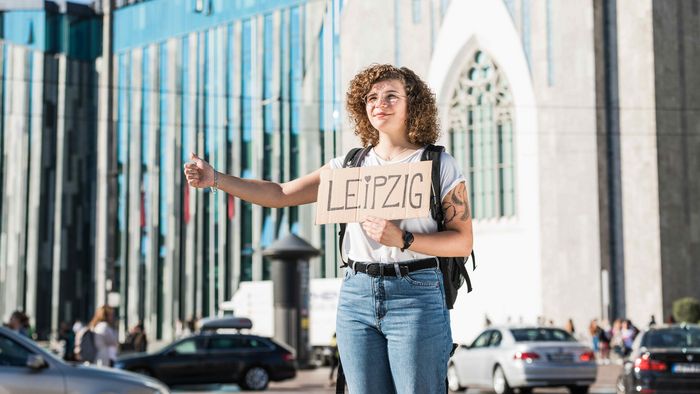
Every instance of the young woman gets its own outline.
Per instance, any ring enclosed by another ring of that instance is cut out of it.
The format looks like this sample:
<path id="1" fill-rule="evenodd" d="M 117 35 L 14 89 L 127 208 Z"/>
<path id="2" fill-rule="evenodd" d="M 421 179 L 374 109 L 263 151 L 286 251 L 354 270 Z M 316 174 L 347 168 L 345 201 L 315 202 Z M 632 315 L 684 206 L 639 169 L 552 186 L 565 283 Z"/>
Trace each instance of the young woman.
<path id="1" fill-rule="evenodd" d="M 444 393 L 447 364 L 452 344 L 449 314 L 444 298 L 443 281 L 436 256 L 469 256 L 472 248 L 472 226 L 464 178 L 456 162 L 450 155 L 443 153 L 441 157 L 441 196 L 447 231 L 437 232 L 437 224 L 431 217 L 391 221 L 372 217 L 361 223 L 348 223 L 343 247 L 351 266 L 346 270 L 339 300 L 337 320 L 337 341 L 342 365 L 351 393 Z M 435 99 L 430 89 L 412 70 L 387 65 L 373 65 L 358 73 L 350 83 L 346 99 L 347 110 L 363 146 L 373 146 L 360 166 L 372 166 L 420 161 L 424 147 L 437 141 L 439 134 Z M 215 187 L 249 202 L 269 207 L 283 207 L 316 202 L 321 169 L 299 178 L 282 184 L 267 181 L 244 179 L 216 172 L 209 164 L 192 154 L 192 161 L 183 166 L 187 180 L 192 187 Z M 341 169 L 344 155 L 334 159 L 322 168 Z M 381 270 L 368 270 L 369 264 L 384 264 Z"/>
<path id="2" fill-rule="evenodd" d="M 92 319 L 89 324 L 89 329 L 94 332 L 94 344 L 97 351 L 95 364 L 105 366 L 113 366 L 116 361 L 119 343 L 117 333 L 112 327 L 114 323 L 114 310 L 105 304 L 97 309 Z"/>

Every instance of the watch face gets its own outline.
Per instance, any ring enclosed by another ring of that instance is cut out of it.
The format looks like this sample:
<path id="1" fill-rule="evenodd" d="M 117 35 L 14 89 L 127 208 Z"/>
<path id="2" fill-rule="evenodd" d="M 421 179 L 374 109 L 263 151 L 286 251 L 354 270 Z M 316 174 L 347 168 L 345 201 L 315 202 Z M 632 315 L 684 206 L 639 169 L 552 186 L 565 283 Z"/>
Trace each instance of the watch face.
<path id="1" fill-rule="evenodd" d="M 411 232 L 407 231 L 405 231 L 403 239 L 404 241 L 404 249 L 408 247 L 413 242 L 414 238 L 413 234 Z"/>

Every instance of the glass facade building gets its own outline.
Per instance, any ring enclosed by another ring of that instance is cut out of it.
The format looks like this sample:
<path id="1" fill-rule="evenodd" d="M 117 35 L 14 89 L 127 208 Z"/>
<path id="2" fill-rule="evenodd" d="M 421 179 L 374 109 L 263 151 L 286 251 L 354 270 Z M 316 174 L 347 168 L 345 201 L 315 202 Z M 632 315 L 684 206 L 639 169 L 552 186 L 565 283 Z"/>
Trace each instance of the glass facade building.
<path id="1" fill-rule="evenodd" d="M 230 300 L 241 281 L 270 279 L 269 263 L 262 255 L 263 249 L 282 234 L 293 232 L 336 254 L 334 238 L 328 236 L 329 230 L 314 225 L 310 207 L 275 209 L 252 205 L 221 193 L 187 187 L 181 168 L 193 152 L 213 165 L 217 170 L 242 177 L 285 182 L 318 168 L 337 154 L 340 104 L 338 19 L 342 2 L 278 1 L 274 2 L 170 1 L 153 0 L 124 6 L 113 11 L 114 129 L 116 152 L 116 219 L 108 222 L 115 234 L 108 274 L 120 299 L 119 317 L 125 328 L 143 319 L 149 327 L 157 327 L 157 336 L 170 337 L 176 322 L 216 314 L 222 301 Z M 312 264 L 313 277 L 335 276 L 337 263 L 316 259 Z"/>
<path id="2" fill-rule="evenodd" d="M 39 336 L 45 338 L 58 322 L 92 314 L 94 289 L 93 272 L 95 220 L 94 215 L 95 208 L 97 97 L 97 75 L 94 62 L 100 52 L 101 21 L 88 6 L 71 5 L 61 9 L 52 3 L 29 7 L 27 3 L 17 2 L 21 7 L 0 10 L 0 316 L 4 322 L 11 312 L 20 308 L 30 316 Z"/>
<path id="3" fill-rule="evenodd" d="M 89 6 L 12 3 L 2 12 L 1 145 L 2 227 L 0 277 L 0 314 L 4 317 L 16 309 L 26 310 L 43 337 L 63 320 L 89 319 L 98 303 L 116 304 L 121 331 L 142 320 L 156 338 L 172 338 L 177 321 L 218 314 L 220 302 L 230 300 L 241 281 L 270 279 L 269 262 L 261 255 L 264 248 L 281 235 L 294 232 L 321 248 L 327 256 L 336 256 L 335 230 L 313 225 L 313 207 L 262 208 L 223 194 L 186 187 L 181 168 L 193 152 L 210 162 L 217 170 L 242 177 L 285 182 L 318 168 L 337 155 L 341 100 L 339 82 L 339 19 L 342 1 L 312 2 L 297 0 L 268 1 L 150 0 L 97 5 L 98 15 Z M 337 265 L 333 257 L 312 260 L 312 277 L 337 276 Z"/>

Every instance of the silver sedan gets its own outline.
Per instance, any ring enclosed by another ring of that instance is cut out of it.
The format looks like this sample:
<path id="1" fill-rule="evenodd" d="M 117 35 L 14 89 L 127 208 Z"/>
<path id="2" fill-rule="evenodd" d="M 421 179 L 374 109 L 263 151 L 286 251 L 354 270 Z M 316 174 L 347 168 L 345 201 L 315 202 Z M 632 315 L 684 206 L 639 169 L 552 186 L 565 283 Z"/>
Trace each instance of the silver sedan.
<path id="1" fill-rule="evenodd" d="M 566 386 L 574 394 L 585 394 L 596 379 L 597 367 L 593 351 L 578 342 L 564 330 L 550 327 L 491 327 L 483 331 L 470 346 L 460 346 L 450 360 L 448 368 L 448 381 L 450 390 L 457 391 L 467 388 L 489 388 L 500 394 L 511 394 L 514 388 L 519 388 L 521 393 L 530 393 L 534 387 Z"/>
<path id="2" fill-rule="evenodd" d="M 4 327 L 0 327 L 0 393 L 27 394 L 57 394 L 78 393 L 85 394 L 97 393 L 159 394 L 169 394 L 168 388 L 156 380 L 136 374 L 108 368 L 100 368 L 68 364 L 38 346 L 32 341 Z"/>

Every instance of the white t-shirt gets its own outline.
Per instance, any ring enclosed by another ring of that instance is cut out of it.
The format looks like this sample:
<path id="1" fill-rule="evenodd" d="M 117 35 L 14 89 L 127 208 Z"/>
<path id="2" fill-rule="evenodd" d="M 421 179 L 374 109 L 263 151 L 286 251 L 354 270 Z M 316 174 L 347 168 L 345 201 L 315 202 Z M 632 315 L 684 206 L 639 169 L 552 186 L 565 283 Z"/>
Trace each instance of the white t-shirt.
<path id="1" fill-rule="evenodd" d="M 348 223 L 343 244 L 344 255 L 355 261 L 364 262 L 370 262 L 391 263 L 433 257 L 409 250 L 401 252 L 400 248 L 385 246 L 367 237 L 360 223 Z M 441 201 L 455 187 L 461 182 L 467 182 L 456 161 L 450 154 L 442 152 L 440 159 L 441 165 L 440 171 L 441 183 Z M 416 234 L 433 233 L 437 231 L 437 223 L 430 215 L 423 218 L 397 220 L 393 221 L 398 227 Z M 421 148 L 409 155 L 394 161 L 386 161 L 381 159 L 372 148 L 361 163 L 361 167 L 378 166 L 376 165 L 419 162 L 425 148 Z M 333 158 L 330 163 L 330 169 L 341 169 L 346 155 Z"/>

